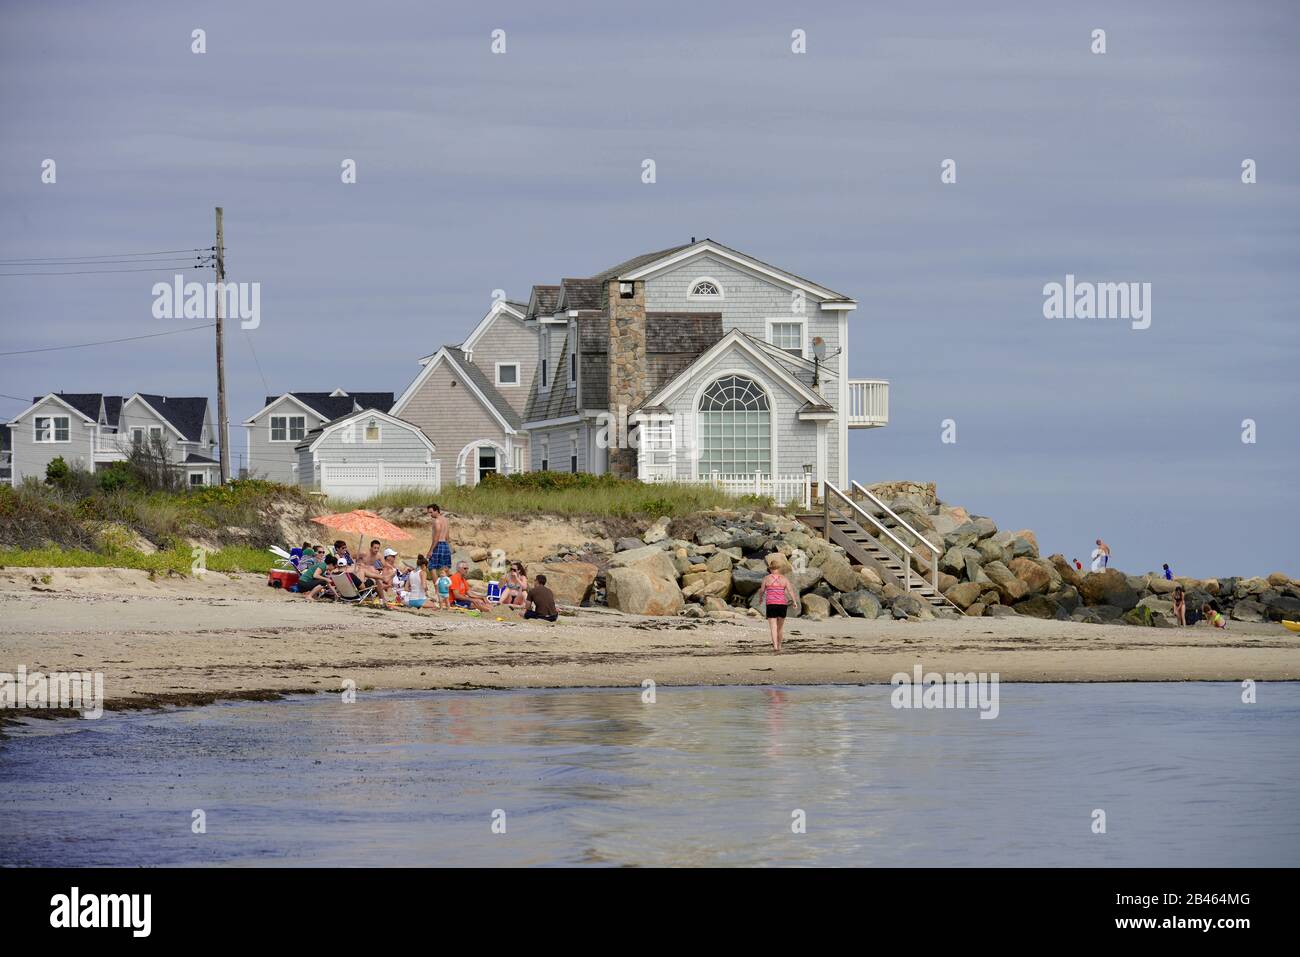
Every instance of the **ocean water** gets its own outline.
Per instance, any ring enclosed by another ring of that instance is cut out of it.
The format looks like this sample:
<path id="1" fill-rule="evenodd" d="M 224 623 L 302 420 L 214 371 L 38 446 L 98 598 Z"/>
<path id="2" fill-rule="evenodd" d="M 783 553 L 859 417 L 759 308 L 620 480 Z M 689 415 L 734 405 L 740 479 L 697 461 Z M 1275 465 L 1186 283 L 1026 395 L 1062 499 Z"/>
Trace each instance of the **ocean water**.
<path id="1" fill-rule="evenodd" d="M 888 686 L 659 688 L 655 703 L 643 703 L 640 689 L 564 691 L 363 693 L 350 705 L 333 694 L 154 713 L 108 714 L 98 721 L 33 722 L 0 745 L 0 863 L 12 865 L 447 865 L 458 866 L 907 865 L 1300 866 L 1300 683 L 1260 684 L 1255 704 L 1243 704 L 1235 683 L 1002 684 L 998 718 L 982 720 L 976 710 L 893 709 Z M 1106 833 L 1093 833 L 1097 810 L 1105 812 Z M 202 811 L 207 833 L 194 833 L 195 810 Z"/>

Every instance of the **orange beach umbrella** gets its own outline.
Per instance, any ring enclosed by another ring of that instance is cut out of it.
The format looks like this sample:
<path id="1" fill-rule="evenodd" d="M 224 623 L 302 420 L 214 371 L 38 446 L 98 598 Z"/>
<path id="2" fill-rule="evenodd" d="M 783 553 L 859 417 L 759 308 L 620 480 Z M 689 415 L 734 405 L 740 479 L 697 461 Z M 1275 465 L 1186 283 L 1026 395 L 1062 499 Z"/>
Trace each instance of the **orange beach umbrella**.
<path id="1" fill-rule="evenodd" d="M 359 551 L 361 547 L 360 540 L 366 536 L 387 540 L 405 540 L 414 537 L 397 526 L 385 520 L 372 511 L 363 509 L 359 509 L 348 512 L 332 514 L 313 518 L 312 521 L 340 532 L 355 534 L 359 536 Z"/>

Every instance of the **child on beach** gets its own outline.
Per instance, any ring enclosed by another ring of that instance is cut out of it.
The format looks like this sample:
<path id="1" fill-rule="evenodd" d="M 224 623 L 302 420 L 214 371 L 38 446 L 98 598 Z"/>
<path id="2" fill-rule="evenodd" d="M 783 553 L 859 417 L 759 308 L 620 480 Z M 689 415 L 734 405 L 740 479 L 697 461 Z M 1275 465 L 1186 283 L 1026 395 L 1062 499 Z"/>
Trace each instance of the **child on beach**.
<path id="1" fill-rule="evenodd" d="M 762 580 L 761 587 L 774 651 L 781 652 L 784 624 L 790 604 L 796 599 L 785 573 L 789 572 L 791 567 L 785 556 L 778 551 L 767 555 L 766 562 L 770 573 Z"/>
<path id="2" fill-rule="evenodd" d="M 1226 629 L 1226 621 L 1220 611 L 1208 603 L 1202 605 L 1202 616 L 1216 628 L 1222 629 Z"/>
<path id="3" fill-rule="evenodd" d="M 439 569 L 439 576 L 436 581 L 437 599 L 437 606 L 439 609 L 446 610 L 450 608 L 450 568 L 445 566 Z"/>

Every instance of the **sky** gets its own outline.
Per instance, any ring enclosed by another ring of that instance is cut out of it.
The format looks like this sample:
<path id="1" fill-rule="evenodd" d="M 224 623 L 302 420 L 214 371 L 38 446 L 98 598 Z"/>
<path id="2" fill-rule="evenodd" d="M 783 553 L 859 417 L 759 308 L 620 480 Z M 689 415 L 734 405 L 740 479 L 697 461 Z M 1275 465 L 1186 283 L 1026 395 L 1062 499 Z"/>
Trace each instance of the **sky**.
<path id="1" fill-rule="evenodd" d="M 1292 3 L 818 3 L 393 3 L 22 3 L 0 0 L 0 354 L 180 330 L 187 320 L 154 318 L 152 285 L 176 271 L 20 276 L 75 268 L 18 263 L 211 247 L 214 206 L 224 206 L 228 280 L 261 283 L 260 326 L 226 331 L 232 453 L 244 451 L 242 422 L 270 395 L 289 390 L 404 390 L 421 357 L 467 336 L 499 288 L 523 300 L 532 284 L 591 274 L 636 254 L 707 236 L 858 299 L 850 321 L 850 374 L 891 381 L 889 427 L 849 433 L 853 479 L 935 481 L 940 497 L 1013 529 L 1034 528 L 1043 551 L 1085 559 L 1097 536 L 1111 544 L 1116 567 L 1194 575 L 1300 574 L 1296 496 L 1300 451 L 1295 379 L 1300 351 L 1295 282 L 1300 256 L 1300 5 Z M 194 328 L 172 335 L 79 349 L 0 356 L 0 415 L 20 412 L 31 396 L 57 390 L 216 396 L 212 331 Z M 1150 328 L 1121 320 L 1044 318 L 1044 286 L 1072 274 L 1081 281 L 1151 283 Z M 356 183 L 342 183 L 341 163 L 356 161 Z M 1254 159 L 1256 183 L 1242 183 L 1243 160 Z M 645 158 L 655 160 L 656 182 L 641 182 Z M 792 31 L 804 30 L 806 53 L 792 52 Z M 955 161 L 956 182 L 942 183 L 943 161 Z M 44 160 L 55 160 L 55 182 L 42 182 Z M 504 31 L 505 53 L 492 53 L 494 30 Z"/>

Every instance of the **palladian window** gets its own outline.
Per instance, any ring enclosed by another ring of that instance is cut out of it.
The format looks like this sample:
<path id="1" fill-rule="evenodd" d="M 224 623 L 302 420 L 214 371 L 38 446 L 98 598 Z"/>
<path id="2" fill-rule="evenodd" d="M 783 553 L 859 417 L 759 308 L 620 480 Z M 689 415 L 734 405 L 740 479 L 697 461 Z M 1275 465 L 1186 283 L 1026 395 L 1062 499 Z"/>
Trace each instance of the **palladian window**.
<path id="1" fill-rule="evenodd" d="M 750 475 L 756 471 L 771 473 L 771 429 L 769 401 L 766 392 L 751 378 L 731 374 L 716 381 L 702 394 L 698 413 L 699 475 L 714 473 Z"/>

